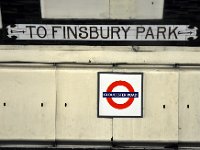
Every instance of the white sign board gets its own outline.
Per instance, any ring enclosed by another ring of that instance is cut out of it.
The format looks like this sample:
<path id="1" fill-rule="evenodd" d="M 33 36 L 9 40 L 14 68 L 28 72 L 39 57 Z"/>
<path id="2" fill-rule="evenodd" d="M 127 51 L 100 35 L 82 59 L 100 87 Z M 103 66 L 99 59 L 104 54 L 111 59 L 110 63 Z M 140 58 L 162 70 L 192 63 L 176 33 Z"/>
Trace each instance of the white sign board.
<path id="1" fill-rule="evenodd" d="M 141 73 L 117 73 L 102 72 L 98 73 L 98 117 L 142 117 L 143 115 L 143 74 Z"/>
<path id="2" fill-rule="evenodd" d="M 189 25 L 61 25 L 57 24 L 53 25 L 49 24 L 15 24 L 14 26 L 8 25 L 7 27 L 8 37 L 10 38 L 14 37 L 18 40 L 45 40 L 50 41 L 48 40 L 59 41 L 189 41 L 190 38 L 194 40 L 198 38 L 197 33 L 198 27 L 192 27 L 191 29 Z"/>

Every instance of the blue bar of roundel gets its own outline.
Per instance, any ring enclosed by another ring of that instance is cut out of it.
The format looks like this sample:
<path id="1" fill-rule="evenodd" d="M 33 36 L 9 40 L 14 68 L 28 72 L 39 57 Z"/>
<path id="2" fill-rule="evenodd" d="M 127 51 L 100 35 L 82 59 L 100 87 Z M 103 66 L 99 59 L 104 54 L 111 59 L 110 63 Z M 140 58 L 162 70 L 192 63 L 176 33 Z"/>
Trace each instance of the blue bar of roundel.
<path id="1" fill-rule="evenodd" d="M 131 98 L 129 97 L 138 98 L 139 97 L 139 93 L 137 92 L 103 92 L 103 98 Z"/>

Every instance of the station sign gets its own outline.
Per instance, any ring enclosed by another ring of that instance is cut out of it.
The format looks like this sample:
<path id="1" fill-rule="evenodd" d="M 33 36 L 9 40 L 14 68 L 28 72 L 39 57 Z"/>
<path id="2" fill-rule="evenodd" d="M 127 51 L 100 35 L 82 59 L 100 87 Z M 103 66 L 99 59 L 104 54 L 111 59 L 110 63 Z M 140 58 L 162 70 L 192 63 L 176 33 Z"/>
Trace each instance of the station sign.
<path id="1" fill-rule="evenodd" d="M 98 116 L 101 117 L 143 117 L 143 74 L 141 73 L 117 73 L 111 72 L 113 73 L 105 72 L 101 72 L 99 73 L 98 74 Z"/>
<path id="2" fill-rule="evenodd" d="M 198 27 L 191 27 L 188 25 L 80 25 L 66 25 L 54 24 L 56 25 L 50 24 L 16 24 L 14 25 L 7 25 L 7 36 L 16 40 L 22 40 L 35 41 L 35 40 L 50 41 L 102 41 L 100 42 L 107 41 L 127 41 L 131 42 L 138 41 L 178 41 L 184 41 L 195 40 L 198 38 L 197 33 Z"/>

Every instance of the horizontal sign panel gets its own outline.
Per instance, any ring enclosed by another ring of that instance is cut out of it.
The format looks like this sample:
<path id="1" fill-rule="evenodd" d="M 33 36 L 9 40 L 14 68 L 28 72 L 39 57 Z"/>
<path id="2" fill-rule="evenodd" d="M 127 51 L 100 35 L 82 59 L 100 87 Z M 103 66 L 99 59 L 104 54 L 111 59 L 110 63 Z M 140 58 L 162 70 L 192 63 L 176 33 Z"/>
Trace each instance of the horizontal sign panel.
<path id="1" fill-rule="evenodd" d="M 54 24 L 56 25 L 36 24 L 17 24 L 13 26 L 7 25 L 7 36 L 10 38 L 14 38 L 17 40 L 47 40 L 78 41 L 188 41 L 189 39 L 193 40 L 197 39 L 197 27 L 190 28 L 189 25 L 62 25 Z"/>

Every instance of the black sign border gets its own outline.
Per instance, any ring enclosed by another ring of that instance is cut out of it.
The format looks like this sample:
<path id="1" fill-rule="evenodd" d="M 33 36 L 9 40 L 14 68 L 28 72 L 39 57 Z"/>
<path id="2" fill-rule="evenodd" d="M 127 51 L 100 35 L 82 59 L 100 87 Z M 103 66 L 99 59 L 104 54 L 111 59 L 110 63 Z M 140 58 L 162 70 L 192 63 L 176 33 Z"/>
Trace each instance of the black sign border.
<path id="1" fill-rule="evenodd" d="M 200 25 L 190 24 L 185 23 L 181 22 L 177 23 L 173 22 L 168 22 L 156 20 L 152 21 L 140 20 L 135 21 L 131 20 L 105 20 L 93 19 L 83 20 L 85 19 L 79 20 L 50 20 L 46 20 L 42 19 L 44 20 L 30 20 L 32 21 L 26 20 L 27 21 L 21 20 L 16 20 L 16 24 L 33 24 L 31 25 L 37 24 L 46 25 L 50 24 L 55 25 L 53 24 L 62 25 L 190 25 L 190 27 L 197 27 L 198 29 L 197 34 L 198 38 L 194 40 L 184 41 L 105 41 L 77 40 L 76 41 L 70 40 L 71 41 L 65 40 L 17 40 L 7 37 L 7 31 L 6 27 L 9 25 L 15 25 L 13 24 L 4 24 L 2 30 L 0 30 L 0 44 L 3 45 L 73 45 L 94 46 L 186 46 L 195 47 L 200 45 Z"/>

